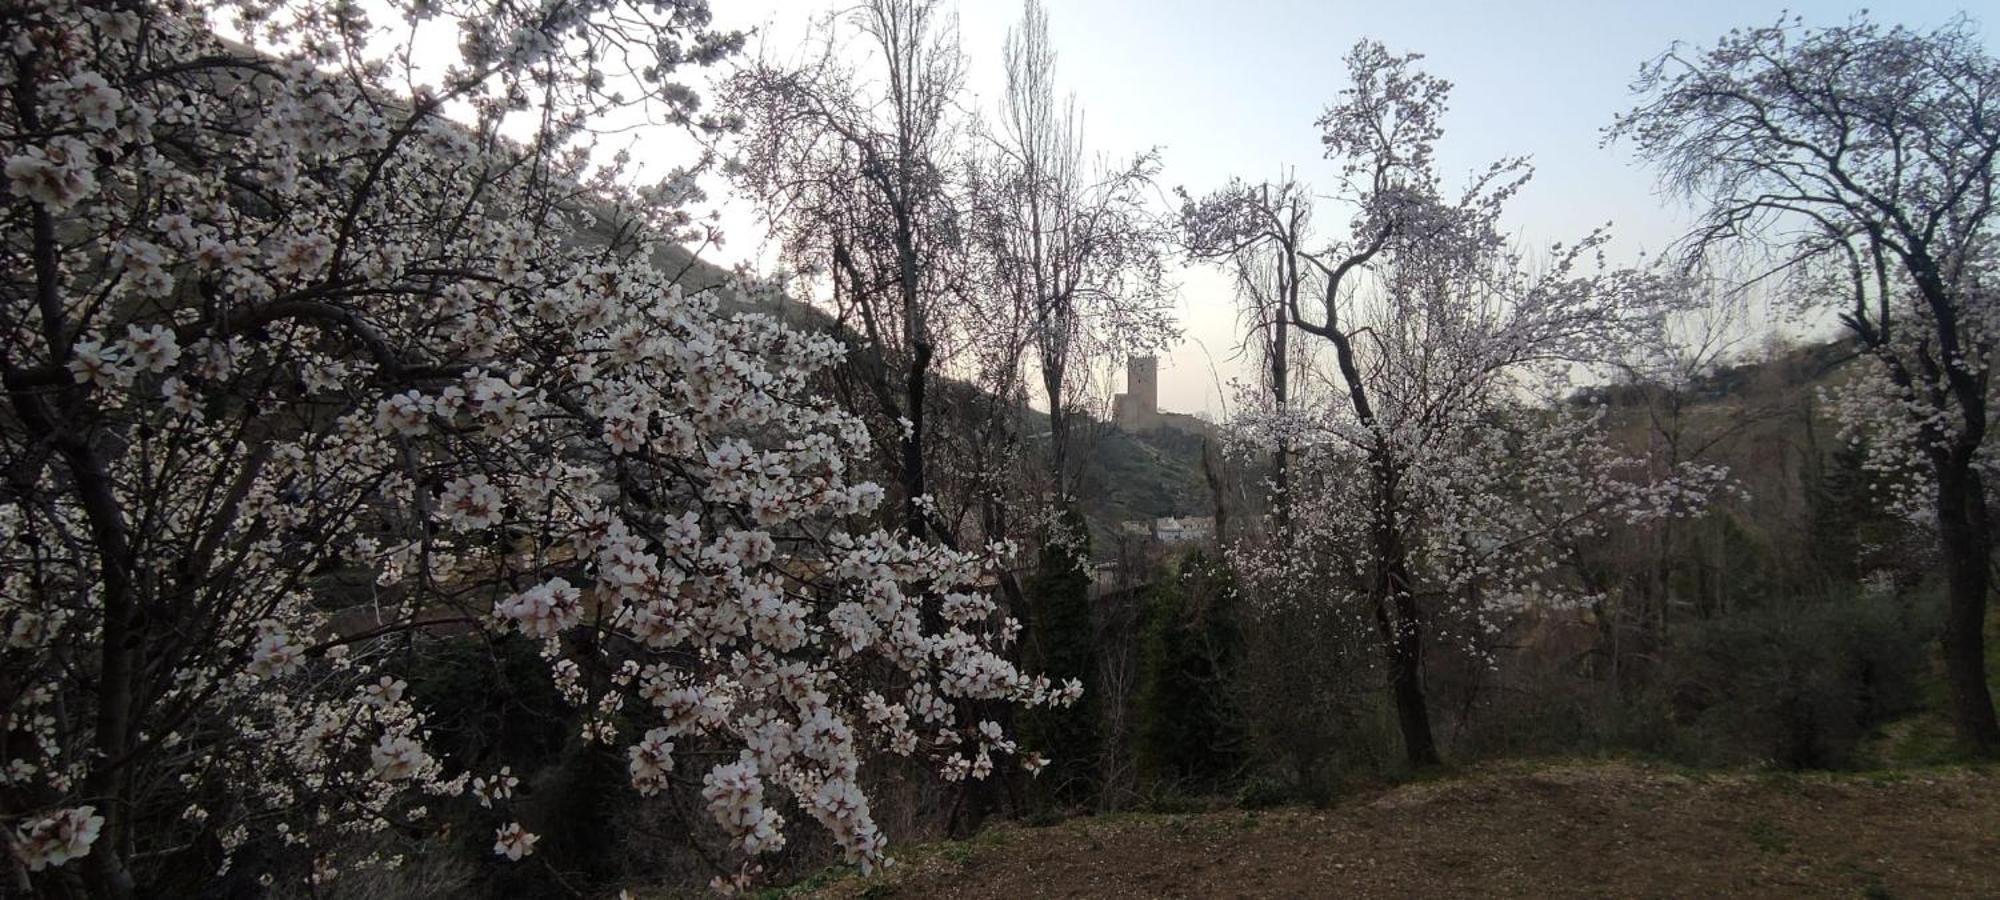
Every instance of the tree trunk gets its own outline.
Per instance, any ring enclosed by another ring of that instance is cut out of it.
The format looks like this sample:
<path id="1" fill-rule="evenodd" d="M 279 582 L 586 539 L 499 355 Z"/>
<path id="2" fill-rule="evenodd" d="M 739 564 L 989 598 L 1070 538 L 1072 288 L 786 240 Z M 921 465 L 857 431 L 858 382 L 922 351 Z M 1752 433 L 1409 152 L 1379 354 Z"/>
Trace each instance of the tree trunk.
<path id="1" fill-rule="evenodd" d="M 96 799 L 103 821 L 100 837 L 87 858 L 86 878 L 94 895 L 109 898 L 133 897 L 136 883 L 125 863 L 131 837 L 128 815 L 130 769 L 125 758 L 133 747 L 133 699 L 136 694 L 144 630 L 134 589 L 133 556 L 127 530 L 108 472 L 99 456 L 84 441 L 74 439 L 58 442 L 77 485 L 99 553 L 103 605 L 95 740 L 98 753 L 82 782 L 86 795 Z"/>
<path id="2" fill-rule="evenodd" d="M 1943 652 L 1953 720 L 1961 745 L 1976 755 L 1989 758 L 2000 756 L 2000 731 L 1985 673 L 1984 644 L 1985 613 L 1990 590 L 1993 540 L 1982 480 L 1968 462 L 1954 461 L 1940 467 L 1937 499 L 1940 542 L 1948 578 L 1948 598 L 1943 640 Z"/>
<path id="3" fill-rule="evenodd" d="M 1423 635 L 1421 618 L 1395 503 L 1400 478 L 1393 464 L 1377 459 L 1378 499 L 1375 544 L 1376 567 L 1375 605 L 1378 624 L 1388 655 L 1392 688 L 1407 760 L 1413 767 L 1429 767 L 1440 762 L 1430 723 L 1424 687 Z"/>
<path id="4" fill-rule="evenodd" d="M 1214 539 L 1217 548 L 1228 548 L 1229 514 L 1226 483 L 1222 463 L 1213 438 L 1204 438 L 1202 446 L 1203 451 L 1202 462 L 1204 477 L 1211 494 L 1215 524 Z"/>
<path id="5" fill-rule="evenodd" d="M 1428 715 L 1428 706 L 1424 688 L 1423 635 L 1415 599 L 1405 586 L 1399 586 L 1392 597 L 1378 599 L 1378 623 L 1383 627 L 1390 665 L 1391 684 L 1407 761 L 1414 767 L 1436 766 L 1440 761 Z M 1387 614 L 1393 604 L 1394 616 Z"/>
<path id="6" fill-rule="evenodd" d="M 928 490 L 926 480 L 924 446 L 926 422 L 926 381 L 931 355 L 930 344 L 920 342 L 915 345 L 905 388 L 905 412 L 908 423 L 902 447 L 901 475 L 905 494 L 906 528 L 915 539 L 924 540 L 930 538 L 929 517 L 921 504 Z"/>
<path id="7" fill-rule="evenodd" d="M 1064 386 L 1066 374 L 1063 362 L 1044 359 L 1042 363 L 1043 385 L 1049 409 L 1050 435 L 1050 468 L 1054 489 L 1059 503 L 1066 508 L 1070 501 L 1069 428 L 1071 421 L 1064 404 Z"/>
<path id="8" fill-rule="evenodd" d="M 1292 525 L 1292 504 L 1289 467 L 1290 445 L 1288 439 L 1280 437 L 1273 452 L 1273 481 L 1276 494 L 1275 514 L 1278 536 L 1282 546 L 1290 548 Z M 1287 410 L 1289 399 L 1289 377 L 1287 308 L 1281 305 L 1277 310 L 1269 362 L 1272 394 L 1275 408 L 1282 414 Z"/>

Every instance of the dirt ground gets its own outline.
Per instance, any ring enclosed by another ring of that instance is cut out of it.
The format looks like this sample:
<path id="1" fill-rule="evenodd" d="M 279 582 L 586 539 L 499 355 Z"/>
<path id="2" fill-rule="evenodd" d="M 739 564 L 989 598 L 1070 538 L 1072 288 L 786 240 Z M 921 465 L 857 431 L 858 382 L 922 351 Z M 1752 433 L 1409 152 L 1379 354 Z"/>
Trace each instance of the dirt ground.
<path id="1" fill-rule="evenodd" d="M 893 850 L 897 863 L 876 876 L 843 878 L 797 894 L 830 898 L 1221 897 L 1713 897 L 2000 897 L 2000 770 L 1942 770 L 1874 775 L 1698 775 L 1618 763 L 1504 767 L 1391 788 L 1321 809 L 1238 810 L 1184 815 L 1126 815 L 1080 819 L 1046 827 L 1003 826 L 966 841 Z"/>

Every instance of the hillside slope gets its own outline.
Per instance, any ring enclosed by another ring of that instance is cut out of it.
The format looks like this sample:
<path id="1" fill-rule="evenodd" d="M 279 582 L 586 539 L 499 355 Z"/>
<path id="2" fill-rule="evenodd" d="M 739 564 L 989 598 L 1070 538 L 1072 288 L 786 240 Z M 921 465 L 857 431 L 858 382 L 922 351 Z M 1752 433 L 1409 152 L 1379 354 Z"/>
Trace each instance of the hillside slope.
<path id="1" fill-rule="evenodd" d="M 1202 437 L 1165 429 L 1136 434 L 1085 419 L 1076 424 L 1080 430 L 1093 432 L 1082 455 L 1082 510 L 1092 527 L 1094 545 L 1101 554 L 1112 545 L 1118 523 L 1169 516 L 1213 516 L 1213 501 L 1202 470 Z M 801 329 L 842 334 L 833 317 L 825 311 L 787 296 L 767 296 L 761 303 L 731 294 L 724 297 L 727 310 L 767 314 Z M 695 256 L 683 248 L 667 246 L 656 255 L 654 262 L 666 271 L 683 273 L 680 282 L 693 291 L 726 282 L 731 273 Z M 1047 432 L 1047 415 L 1025 408 L 1020 410 L 1025 433 Z"/>
<path id="2" fill-rule="evenodd" d="M 1080 506 L 1092 527 L 1094 548 L 1103 557 L 1114 542 L 1119 522 L 1145 521 L 1168 516 L 1214 516 L 1213 499 L 1202 468 L 1203 436 L 1163 429 L 1134 433 L 1102 425 L 1083 461 Z"/>
<path id="3" fill-rule="evenodd" d="M 1990 897 L 2000 891 L 2000 770 L 1948 769 L 1880 776 L 1688 774 L 1622 763 L 1495 767 L 1444 780 L 1409 784 L 1346 800 L 1330 808 L 1086 818 L 1043 828 L 1003 827 L 965 843 L 895 850 L 896 866 L 868 879 L 849 877 L 796 893 L 822 897 L 1004 897 L 1531 896 Z"/>

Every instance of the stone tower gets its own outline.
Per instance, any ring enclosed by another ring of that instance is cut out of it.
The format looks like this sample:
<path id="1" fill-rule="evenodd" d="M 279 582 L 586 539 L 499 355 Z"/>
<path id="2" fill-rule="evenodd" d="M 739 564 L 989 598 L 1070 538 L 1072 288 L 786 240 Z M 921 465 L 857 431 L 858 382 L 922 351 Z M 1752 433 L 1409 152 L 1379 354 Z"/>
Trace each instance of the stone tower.
<path id="1" fill-rule="evenodd" d="M 1156 414 L 1158 410 L 1158 362 L 1155 356 L 1132 357 L 1128 362 L 1128 392 L 1140 410 L 1148 414 Z"/>
<path id="2" fill-rule="evenodd" d="M 1156 356 L 1131 357 L 1128 361 L 1127 392 L 1114 396 L 1113 411 L 1114 422 L 1122 428 L 1133 431 L 1153 428 L 1160 424 L 1158 401 L 1158 362 Z"/>

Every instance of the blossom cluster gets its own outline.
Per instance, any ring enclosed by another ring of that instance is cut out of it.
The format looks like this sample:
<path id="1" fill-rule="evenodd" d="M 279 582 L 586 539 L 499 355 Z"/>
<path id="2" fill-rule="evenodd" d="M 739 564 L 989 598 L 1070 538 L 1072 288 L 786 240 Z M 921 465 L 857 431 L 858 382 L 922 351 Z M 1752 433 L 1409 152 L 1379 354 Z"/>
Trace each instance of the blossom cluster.
<path id="1" fill-rule="evenodd" d="M 638 792 L 700 791 L 719 828 L 746 858 L 783 845 L 786 803 L 827 828 L 855 862 L 873 864 L 884 848 L 858 777 L 870 754 L 934 755 L 943 774 L 1015 749 L 962 713 L 966 703 L 1065 703 L 1075 691 L 1017 671 L 1003 652 L 1016 627 L 979 594 L 990 556 L 955 551 L 881 528 L 866 426 L 812 390 L 845 350 L 733 301 L 766 290 L 746 281 L 689 291 L 673 258 L 695 190 L 627 190 L 624 170 L 589 153 L 591 113 L 614 103 L 600 69 L 623 60 L 653 83 L 644 100 L 665 121 L 698 128 L 697 99 L 672 73 L 728 54 L 742 37 L 710 31 L 702 0 L 513 6 L 430 0 L 388 3 L 409 27 L 376 28 L 360 8 L 216 1 L 180 7 L 35 0 L 9 16 L 0 76 L 14 93 L 0 135 L 6 268 L 25 280 L 5 303 L 6 375 L 23 427 L 0 429 L 5 465 L 35 482 L 0 499 L 0 669 L 21 691 L 0 705 L 10 755 L 0 772 L 8 796 L 40 798 L 8 815 L 16 854 L 35 872 L 96 852 L 119 856 L 87 870 L 98 893 L 119 894 L 185 848 L 221 847 L 220 871 L 252 858 L 282 881 L 321 884 L 350 868 L 393 864 L 369 844 L 465 793 L 499 814 L 494 853 L 514 861 L 534 853 L 536 822 L 516 816 L 514 773 L 448 771 L 395 648 L 512 634 L 539 647 L 588 740 L 626 744 Z M 454 35 L 462 57 L 436 70 L 386 49 Z M 704 770 L 685 762 L 693 747 L 733 759 Z"/>
<path id="2" fill-rule="evenodd" d="M 1189 208 L 1190 229 L 1210 246 L 1262 246 L 1324 276 L 1323 294 L 1304 304 L 1293 294 L 1279 311 L 1308 342 L 1304 349 L 1275 348 L 1303 371 L 1297 382 L 1329 388 L 1276 399 L 1263 389 L 1248 391 L 1234 431 L 1238 452 L 1285 452 L 1290 483 L 1275 486 L 1270 537 L 1234 548 L 1232 561 L 1263 598 L 1311 598 L 1361 633 L 1376 632 L 1384 641 L 1444 639 L 1479 652 L 1507 615 L 1530 606 L 1574 603 L 1587 595 L 1565 567 L 1568 547 L 1617 523 L 1637 524 L 1696 513 L 1729 482 L 1719 467 L 1682 462 L 1663 467 L 1617 451 L 1606 436 L 1599 410 L 1581 410 L 1560 397 L 1575 375 L 1659 334 L 1674 302 L 1674 282 L 1652 273 L 1609 269 L 1603 264 L 1604 229 L 1531 258 L 1501 228 L 1501 213 L 1533 174 L 1523 160 L 1498 161 L 1454 193 L 1438 177 L 1434 154 L 1450 84 L 1416 69 L 1417 55 L 1395 55 L 1373 41 L 1361 41 L 1347 57 L 1351 83 L 1319 122 L 1329 154 L 1340 162 L 1350 231 L 1324 251 L 1306 251 L 1298 228 L 1277 237 L 1259 220 L 1297 213 L 1240 184 Z M 1391 654 L 1407 673 L 1419 663 L 1405 648 Z M 1279 196 L 1294 205 L 1302 188 L 1288 183 Z"/>

